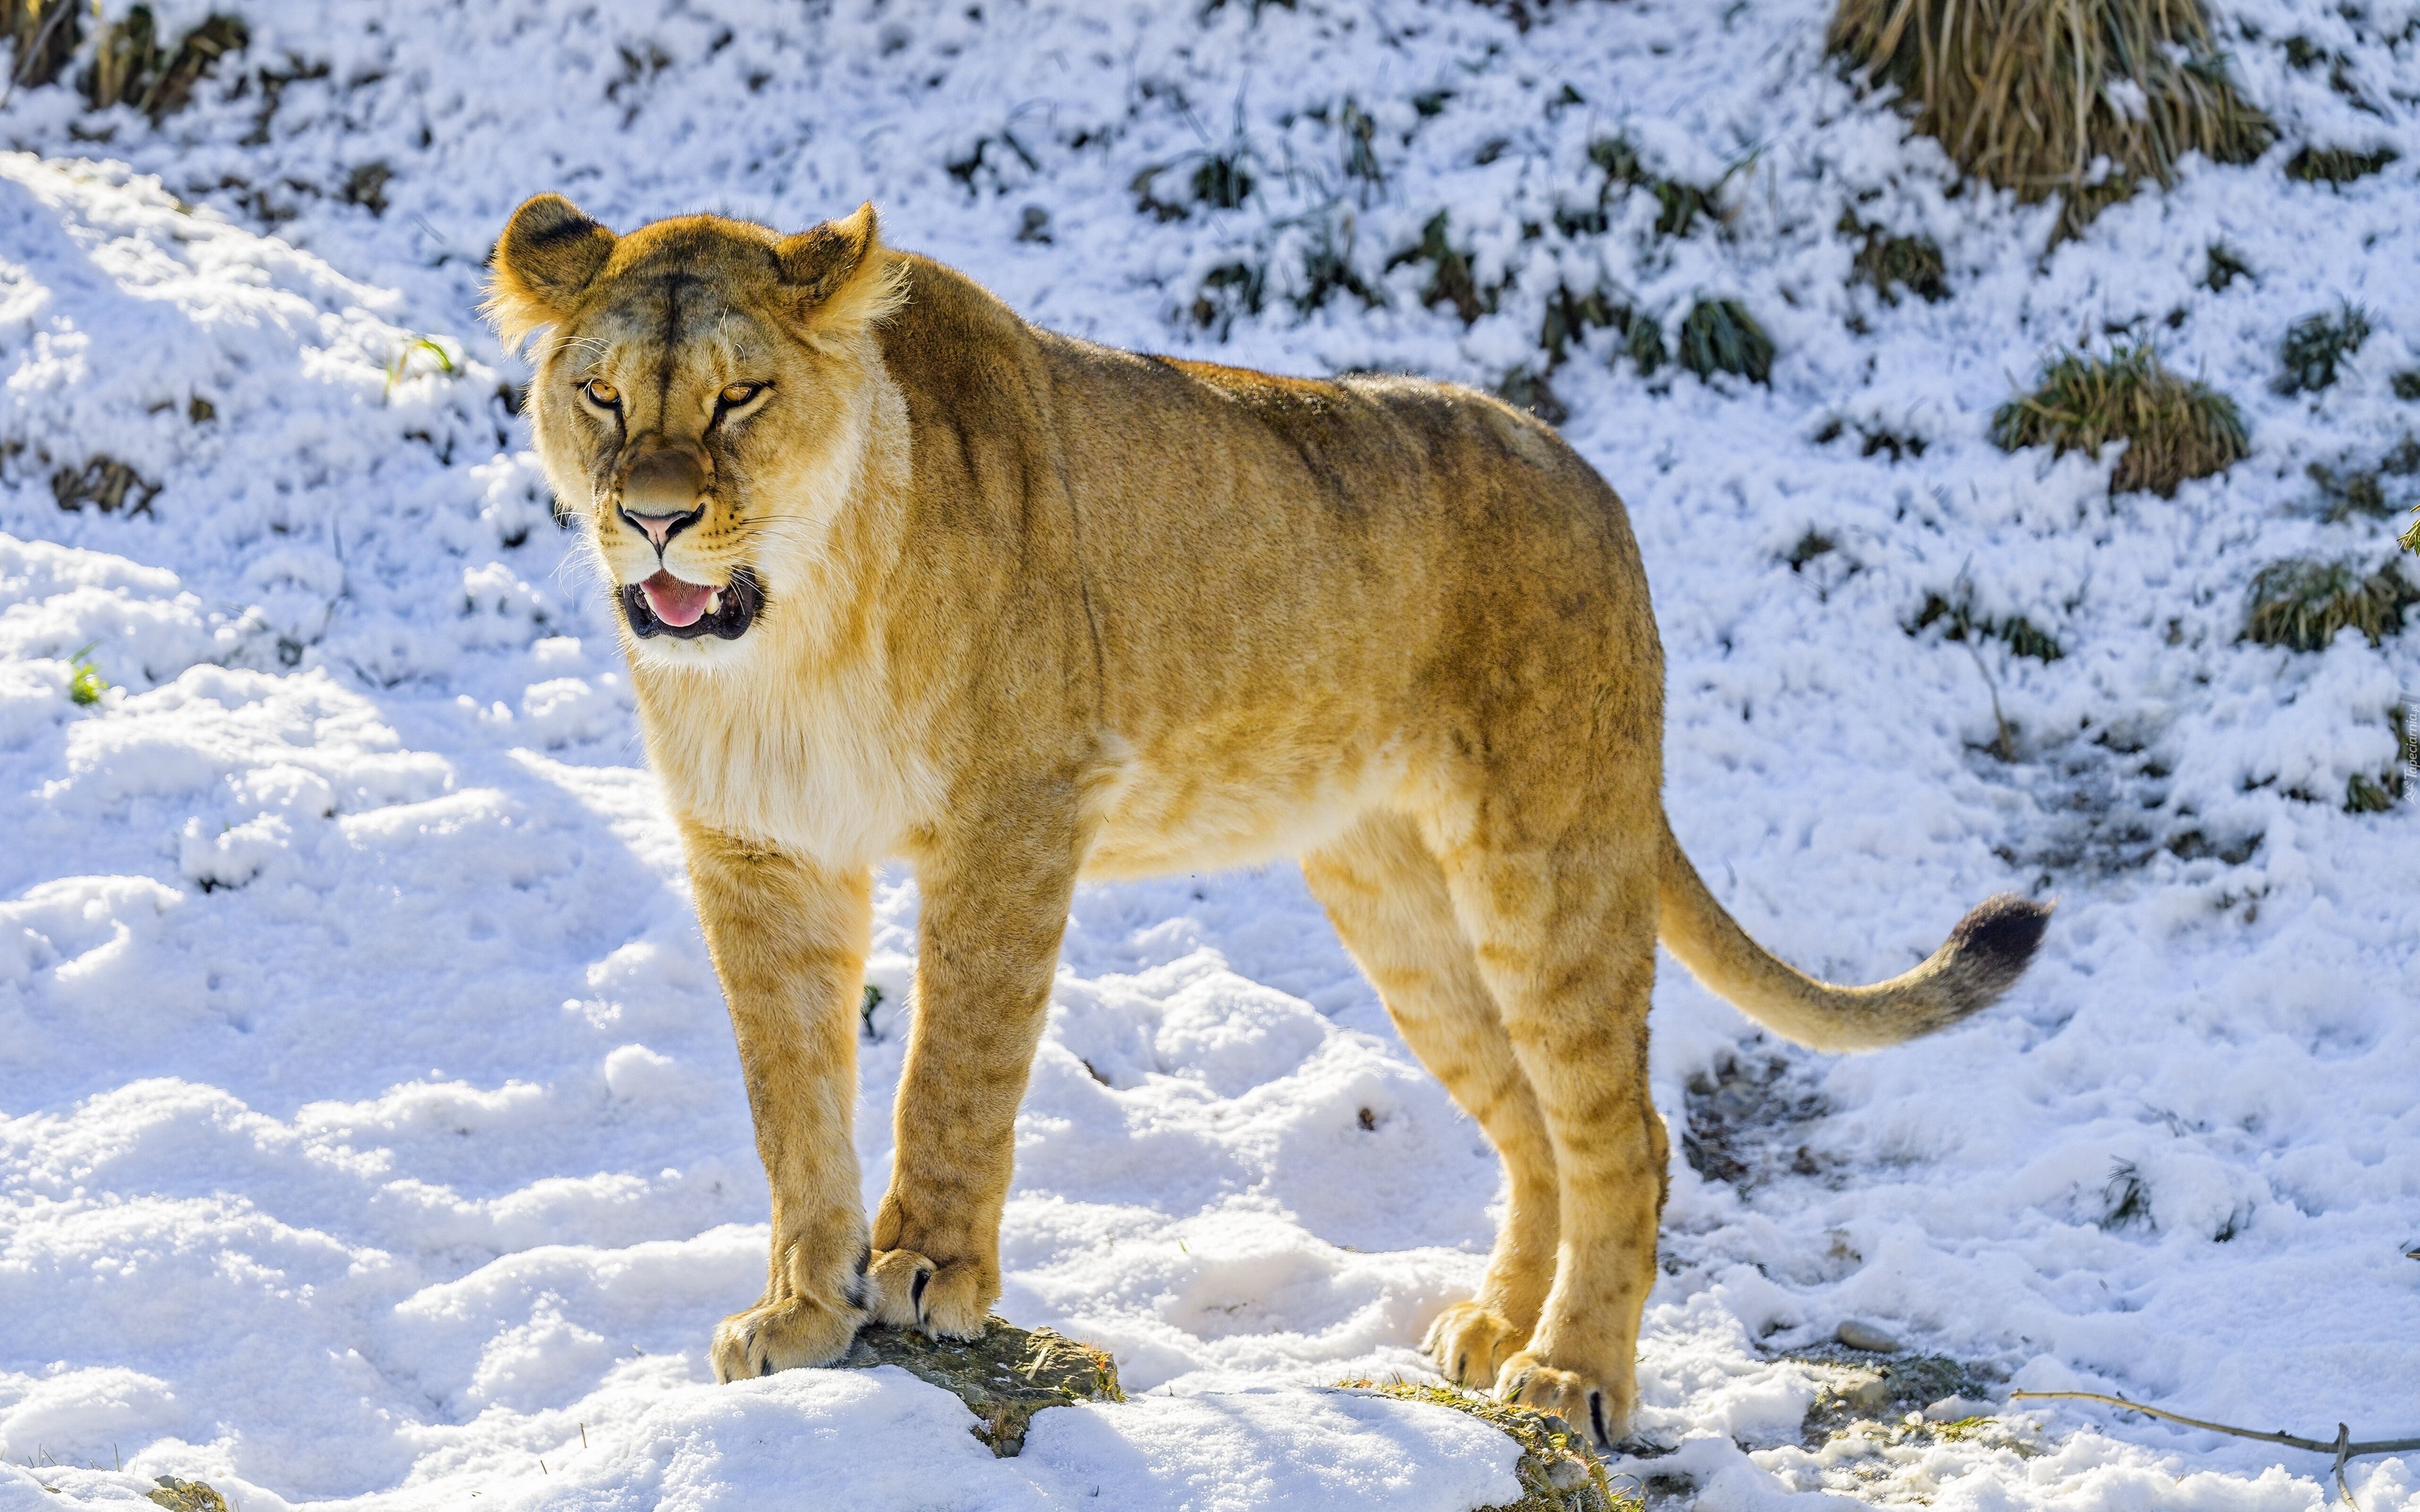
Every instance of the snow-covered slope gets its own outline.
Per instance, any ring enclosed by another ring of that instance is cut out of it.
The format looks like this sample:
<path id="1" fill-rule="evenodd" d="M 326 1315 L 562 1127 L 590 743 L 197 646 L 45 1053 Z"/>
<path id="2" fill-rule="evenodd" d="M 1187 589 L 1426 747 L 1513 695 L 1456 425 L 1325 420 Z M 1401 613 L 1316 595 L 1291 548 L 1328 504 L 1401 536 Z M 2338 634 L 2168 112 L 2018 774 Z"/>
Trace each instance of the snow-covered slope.
<path id="1" fill-rule="evenodd" d="M 2420 423 L 2391 375 L 2420 366 L 2420 12 L 2251 2 L 2221 8 L 2236 72 L 2285 131 L 2261 163 L 2188 170 L 2045 256 L 2052 212 L 1977 190 L 1823 57 L 1819 0 L 1556 4 L 1528 28 L 1467 0 L 1250 7 L 251 2 L 251 45 L 164 124 L 23 88 L 1 125 L 0 308 L 0 1505 L 126 1498 L 152 1473 L 200 1475 L 255 1507 L 432 1504 L 1466 1507 L 1512 1499 L 1511 1445 L 1453 1412 L 1306 1386 L 1422 1367 L 1410 1345 L 1481 1269 L 1497 1175 L 1483 1141 L 1406 1055 L 1290 869 L 1084 891 L 1020 1131 L 1003 1311 L 1112 1348 L 1135 1401 L 1044 1414 L 1019 1460 L 992 1462 L 947 1397 L 890 1370 L 707 1386 L 706 1331 L 758 1285 L 765 1200 L 723 1020 L 597 594 L 555 525 L 511 409 L 518 368 L 475 321 L 480 258 L 514 202 L 556 188 L 617 224 L 704 206 L 798 226 L 874 197 L 892 239 L 962 266 L 1043 324 L 1296 371 L 1404 366 L 1484 384 L 1546 370 L 1538 334 L 1550 294 L 1600 290 L 1671 334 L 1697 297 L 1738 298 L 1774 336 L 1772 384 L 1639 371 L 1598 328 L 1549 377 L 1571 435 L 1630 501 L 1669 656 L 1668 800 L 1682 839 L 1744 923 L 1809 969 L 1869 979 L 1911 964 L 1975 898 L 2011 886 L 2062 899 L 2042 963 L 2003 1008 L 1934 1041 L 1844 1060 L 1778 1047 L 1674 969 L 1657 989 L 1656 1098 L 1684 1142 L 1640 1365 L 1646 1438 L 1679 1450 L 1626 1468 L 1709 1506 L 1820 1505 L 1819 1491 L 1965 1506 L 2304 1508 L 2321 1501 L 2324 1459 L 2064 1407 L 1978 1433 L 1797 1445 L 1823 1368 L 1803 1359 L 1853 1316 L 2019 1386 L 2088 1385 L 2257 1427 L 2420 1431 L 2420 1128 L 2410 808 L 2345 812 L 2349 783 L 2393 769 L 2391 710 L 2420 672 L 2401 640 L 2298 654 L 2237 639 L 2253 574 L 2285 556 L 2384 558 L 2394 522 L 2329 513 L 2307 467 L 2369 468 Z M 2053 347 L 2128 333 L 2242 405 L 2253 455 L 2169 500 L 2106 492 L 2112 462 L 1993 449 L 1988 420 Z M 860 1126 L 871 1198 L 884 1180 L 916 898 L 903 873 L 885 880 Z M 1853 285 L 1843 209 L 1942 246 L 1951 298 L 1888 303 Z M 2286 328 L 2351 300 L 2374 328 L 2338 383 L 2314 395 L 2272 391 Z M 1723 213 L 1666 236 L 1651 193 L 1609 192 L 1590 146 L 1621 137 L 1662 176 L 1714 186 Z M 1438 216 L 1496 307 L 1466 325 L 1411 258 Z M 1915 625 L 1930 596 L 2049 633 L 2055 661 Z M 2331 189 L 2282 172 L 2303 144 L 2402 149 L 2383 172 Z M 2355 1465 L 2365 1507 L 2420 1505 L 2420 1463 Z M 119 495 L 61 508 L 55 475 Z M 2213 242 L 2253 273 L 2209 287 Z M 116 687 L 76 702 L 78 656 Z"/>

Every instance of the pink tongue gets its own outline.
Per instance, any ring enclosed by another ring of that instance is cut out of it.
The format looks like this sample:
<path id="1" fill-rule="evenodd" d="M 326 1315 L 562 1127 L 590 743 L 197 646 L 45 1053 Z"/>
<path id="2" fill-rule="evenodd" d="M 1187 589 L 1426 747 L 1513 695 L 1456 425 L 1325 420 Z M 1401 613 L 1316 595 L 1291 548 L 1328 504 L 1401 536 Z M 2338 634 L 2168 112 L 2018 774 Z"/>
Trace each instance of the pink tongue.
<path id="1" fill-rule="evenodd" d="M 677 579 L 667 571 L 660 570 L 643 582 L 642 586 L 653 612 L 667 625 L 675 627 L 687 627 L 700 620 L 716 590 Z"/>

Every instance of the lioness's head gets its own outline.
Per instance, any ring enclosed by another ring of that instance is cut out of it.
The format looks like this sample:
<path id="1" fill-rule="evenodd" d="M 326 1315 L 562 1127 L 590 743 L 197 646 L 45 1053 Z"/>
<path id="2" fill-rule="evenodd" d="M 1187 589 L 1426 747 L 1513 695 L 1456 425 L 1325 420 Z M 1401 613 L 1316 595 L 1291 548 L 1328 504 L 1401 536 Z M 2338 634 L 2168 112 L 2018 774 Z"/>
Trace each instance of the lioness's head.
<path id="1" fill-rule="evenodd" d="M 711 215 L 664 220 L 620 237 L 556 194 L 540 194 L 516 210 L 495 250 L 488 312 L 505 339 L 515 344 L 544 329 L 528 403 L 539 455 L 559 496 L 578 512 L 611 579 L 634 655 L 659 664 L 711 665 L 781 609 L 783 596 L 819 552 L 858 466 L 875 371 L 872 328 L 900 299 L 896 262 L 878 247 L 873 206 L 794 236 Z"/>

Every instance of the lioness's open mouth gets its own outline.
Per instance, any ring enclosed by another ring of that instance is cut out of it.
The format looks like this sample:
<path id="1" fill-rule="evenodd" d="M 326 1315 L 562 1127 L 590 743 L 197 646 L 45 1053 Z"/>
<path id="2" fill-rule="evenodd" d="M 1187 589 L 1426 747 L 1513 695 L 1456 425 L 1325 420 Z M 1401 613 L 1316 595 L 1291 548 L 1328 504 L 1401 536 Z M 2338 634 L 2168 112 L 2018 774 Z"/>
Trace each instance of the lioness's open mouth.
<path id="1" fill-rule="evenodd" d="M 709 636 L 731 640 L 746 633 L 763 606 L 763 593 L 750 569 L 743 566 L 721 588 L 694 584 L 660 570 L 640 583 L 623 585 L 619 594 L 631 630 L 642 639 L 664 635 L 685 640 Z"/>

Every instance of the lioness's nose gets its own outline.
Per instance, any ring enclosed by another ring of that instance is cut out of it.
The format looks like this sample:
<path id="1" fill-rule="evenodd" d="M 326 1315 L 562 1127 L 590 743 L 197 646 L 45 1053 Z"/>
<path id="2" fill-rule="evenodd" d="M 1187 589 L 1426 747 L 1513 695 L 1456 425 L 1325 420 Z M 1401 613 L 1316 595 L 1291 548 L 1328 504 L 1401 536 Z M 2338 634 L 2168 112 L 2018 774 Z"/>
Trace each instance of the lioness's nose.
<path id="1" fill-rule="evenodd" d="M 675 534 L 703 516 L 702 497 L 707 489 L 707 473 L 703 460 L 692 448 L 675 443 L 650 447 L 638 453 L 625 473 L 619 512 L 660 551 Z"/>

